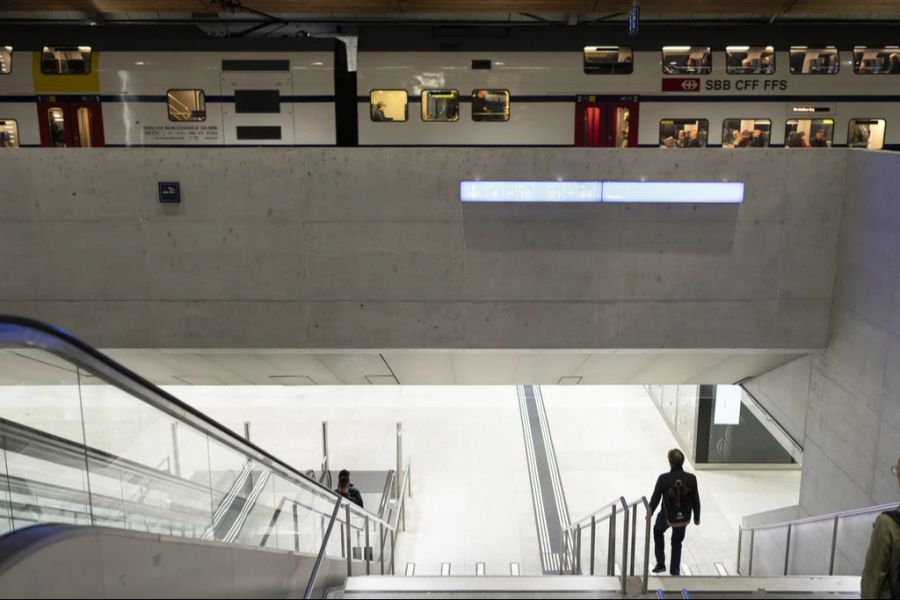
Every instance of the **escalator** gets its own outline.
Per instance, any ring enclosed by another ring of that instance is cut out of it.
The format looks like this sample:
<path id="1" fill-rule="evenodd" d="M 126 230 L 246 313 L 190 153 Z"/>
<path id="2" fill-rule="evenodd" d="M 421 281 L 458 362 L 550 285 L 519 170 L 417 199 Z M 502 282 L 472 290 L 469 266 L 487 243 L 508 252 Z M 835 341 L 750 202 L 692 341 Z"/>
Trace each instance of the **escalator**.
<path id="1" fill-rule="evenodd" d="M 392 573 L 400 514 L 382 516 L 359 508 L 301 472 L 189 406 L 64 331 L 34 320 L 0 316 L 0 597 L 54 595 L 298 596 L 319 597 L 352 574 Z M 126 560 L 133 553 L 155 556 L 148 564 Z M 256 573 L 238 577 L 233 571 L 252 563 Z M 156 572 L 167 565 L 178 570 L 175 576 Z M 87 582 L 94 573 L 93 587 L 81 588 L 74 582 Z M 403 494 L 391 500 L 402 512 Z M 118 576 L 102 584 L 118 570 Z"/>

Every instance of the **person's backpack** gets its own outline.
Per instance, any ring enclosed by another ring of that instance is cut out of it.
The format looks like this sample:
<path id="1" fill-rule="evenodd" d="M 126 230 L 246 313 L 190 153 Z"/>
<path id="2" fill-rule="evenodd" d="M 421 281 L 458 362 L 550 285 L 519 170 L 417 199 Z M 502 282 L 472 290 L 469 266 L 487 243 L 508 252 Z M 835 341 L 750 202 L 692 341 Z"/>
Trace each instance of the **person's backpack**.
<path id="1" fill-rule="evenodd" d="M 690 524 L 693 504 L 692 497 L 694 491 L 690 487 L 687 478 L 682 474 L 670 476 L 670 486 L 665 495 L 664 499 L 664 503 L 666 511 L 666 517 L 668 525 L 672 527 L 684 527 Z"/>
<path id="2" fill-rule="evenodd" d="M 900 598 L 900 565 L 893 565 L 888 574 L 889 585 L 892 598 Z M 883 513 L 893 519 L 896 524 L 900 527 L 900 510 L 896 510 Z"/>

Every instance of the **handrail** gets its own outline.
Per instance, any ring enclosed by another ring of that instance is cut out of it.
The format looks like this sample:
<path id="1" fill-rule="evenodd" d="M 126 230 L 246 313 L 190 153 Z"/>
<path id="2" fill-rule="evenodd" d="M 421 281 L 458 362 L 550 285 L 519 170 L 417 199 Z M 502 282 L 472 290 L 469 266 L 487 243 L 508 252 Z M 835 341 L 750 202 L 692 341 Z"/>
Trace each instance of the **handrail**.
<path id="1" fill-rule="evenodd" d="M 400 519 L 404 509 L 405 501 L 404 490 L 408 490 L 408 486 L 410 485 L 410 462 L 408 461 L 404 470 L 404 475 L 400 485 L 396 511 L 393 516 L 395 522 L 392 529 L 397 530 L 400 524 Z"/>
<path id="2" fill-rule="evenodd" d="M 574 531 L 579 524 L 589 523 L 591 518 L 611 509 L 614 505 L 618 509 L 620 505 L 625 511 L 641 503 L 645 498 L 643 497 L 630 503 L 625 500 L 624 496 L 621 496 L 608 503 L 601 508 L 572 523 L 566 531 Z M 596 524 L 602 522 L 611 518 L 612 512 L 604 517 L 599 519 L 595 519 Z"/>
<path id="3" fill-rule="evenodd" d="M 823 515 L 792 520 L 771 524 L 747 527 L 740 526 L 742 531 L 763 530 L 772 529 L 782 527 L 806 524 L 843 518 L 892 510 L 898 508 L 898 501 L 893 503 L 839 512 Z"/>
<path id="4" fill-rule="evenodd" d="M 391 492 L 393 488 L 396 471 L 392 469 L 388 471 L 378 513 L 379 518 L 383 518 Z"/>
<path id="5" fill-rule="evenodd" d="M 342 504 L 344 503 L 344 499 L 339 497 L 335 504 L 326 532 L 323 538 L 323 542 L 320 549 L 303 597 L 306 600 L 310 598 L 323 560 L 325 555 L 329 539 Z"/>
<path id="6" fill-rule="evenodd" d="M 621 590 L 624 595 L 627 590 L 627 579 L 630 573 L 633 578 L 636 561 L 637 529 L 637 511 L 639 506 L 643 506 L 645 513 L 645 521 L 642 584 L 642 593 L 647 594 L 649 575 L 649 550 L 652 514 L 649 503 L 645 496 L 628 503 L 624 497 L 620 497 L 600 509 L 582 518 L 563 531 L 563 538 L 566 548 L 560 558 L 561 574 L 565 571 L 566 561 L 571 556 L 571 570 L 574 575 L 581 570 L 581 533 L 583 524 L 590 523 L 590 574 L 594 575 L 594 564 L 597 524 L 609 520 L 609 545 L 607 559 L 607 575 L 612 576 L 614 572 L 616 549 L 617 515 L 621 514 L 623 518 L 623 527 L 621 575 Z M 569 545 L 568 538 L 573 537 L 573 542 Z"/>
<path id="7" fill-rule="evenodd" d="M 46 351 L 92 373 L 105 382 L 126 392 L 179 420 L 185 422 L 219 442 L 224 444 L 252 459 L 289 480 L 327 499 L 336 500 L 340 498 L 338 494 L 256 445 L 127 368 L 63 329 L 38 320 L 7 315 L 0 315 L 0 347 L 30 347 Z M 375 522 L 390 526 L 376 515 L 351 503 L 350 510 Z"/>
<path id="8" fill-rule="evenodd" d="M 748 571 L 747 576 L 753 576 L 754 541 L 756 532 L 765 530 L 784 529 L 786 537 L 784 549 L 784 566 L 783 573 L 785 577 L 790 573 L 793 527 L 807 524 L 833 522 L 832 529 L 828 575 L 833 575 L 837 548 L 839 523 L 844 519 L 865 515 L 871 515 L 896 509 L 899 504 L 895 503 L 886 504 L 838 512 L 769 524 L 749 527 L 740 526 L 738 533 L 737 561 L 738 573 L 741 574 L 743 554 L 742 550 L 745 532 L 749 532 L 750 536 L 749 544 Z"/>

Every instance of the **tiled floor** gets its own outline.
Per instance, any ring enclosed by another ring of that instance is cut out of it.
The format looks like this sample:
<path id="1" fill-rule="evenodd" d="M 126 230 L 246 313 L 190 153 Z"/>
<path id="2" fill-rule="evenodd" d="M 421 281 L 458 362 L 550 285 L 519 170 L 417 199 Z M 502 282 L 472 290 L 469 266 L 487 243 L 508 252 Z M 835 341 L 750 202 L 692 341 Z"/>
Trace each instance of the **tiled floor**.
<path id="1" fill-rule="evenodd" d="M 475 574 L 475 563 L 485 561 L 488 574 L 509 574 L 509 563 L 518 561 L 523 574 L 541 574 L 541 568 L 515 387 L 431 387 L 427 386 L 381 387 L 176 387 L 168 388 L 175 394 L 240 433 L 246 420 L 251 422 L 251 440 L 305 470 L 321 462 L 321 420 L 329 421 L 331 467 L 351 470 L 386 469 L 395 466 L 395 422 L 403 422 L 403 453 L 412 460 L 413 499 L 407 521 L 407 533 L 401 536 L 397 564 L 399 570 L 408 562 L 416 562 L 416 574 L 439 575 L 442 562 L 451 562 L 453 574 Z"/>
<path id="2" fill-rule="evenodd" d="M 398 566 L 415 561 L 417 574 L 440 574 L 440 562 L 452 562 L 454 574 L 475 574 L 475 562 L 486 562 L 488 574 L 508 574 L 510 562 L 520 562 L 522 574 L 540 575 L 541 569 L 515 387 L 482 387 L 219 387 L 177 386 L 170 391 L 241 433 L 244 421 L 250 420 L 252 440 L 302 469 L 317 467 L 321 459 L 321 420 L 329 420 L 331 467 L 366 470 L 391 468 L 395 462 L 395 422 L 404 422 L 404 453 L 413 460 L 413 502 L 398 554 Z M 577 387 L 542 387 L 571 517 L 578 518 L 621 494 L 629 498 L 650 493 L 657 474 L 666 468 L 665 453 L 676 442 L 641 386 Z M 797 503 L 800 471 L 703 471 L 699 475 L 703 504 L 702 526 L 688 531 L 684 560 L 696 574 L 716 574 L 714 562 L 722 562 L 733 573 L 739 519 L 745 514 Z"/>

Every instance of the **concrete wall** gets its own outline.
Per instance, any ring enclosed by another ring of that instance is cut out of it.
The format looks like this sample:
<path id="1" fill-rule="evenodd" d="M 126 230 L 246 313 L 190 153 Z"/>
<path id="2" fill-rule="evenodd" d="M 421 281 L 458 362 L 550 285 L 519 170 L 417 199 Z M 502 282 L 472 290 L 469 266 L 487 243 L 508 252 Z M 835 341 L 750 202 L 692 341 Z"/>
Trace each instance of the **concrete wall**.
<path id="1" fill-rule="evenodd" d="M 842 217 L 830 342 L 824 354 L 801 359 L 760 376 L 746 387 L 794 433 L 802 432 L 804 453 L 800 503 L 803 514 L 813 515 L 900 500 L 896 480 L 889 471 L 900 455 L 900 234 L 900 207 L 896 193 L 900 186 L 900 154 L 852 152 L 848 157 L 847 188 Z"/>
<path id="2" fill-rule="evenodd" d="M 98 346 L 113 348 L 823 348 L 828 341 L 839 215 L 848 152 L 790 152 L 779 149 L 739 152 L 709 149 L 682 152 L 659 150 L 445 148 L 167 149 L 24 149 L 3 153 L 0 175 L 5 187 L 0 203 L 0 312 L 38 317 L 64 326 Z M 471 206 L 458 202 L 459 179 L 557 179 L 741 180 L 747 182 L 747 199 L 742 206 Z M 157 204 L 158 181 L 180 181 L 184 202 L 177 207 Z"/>

